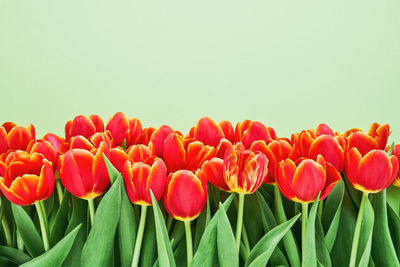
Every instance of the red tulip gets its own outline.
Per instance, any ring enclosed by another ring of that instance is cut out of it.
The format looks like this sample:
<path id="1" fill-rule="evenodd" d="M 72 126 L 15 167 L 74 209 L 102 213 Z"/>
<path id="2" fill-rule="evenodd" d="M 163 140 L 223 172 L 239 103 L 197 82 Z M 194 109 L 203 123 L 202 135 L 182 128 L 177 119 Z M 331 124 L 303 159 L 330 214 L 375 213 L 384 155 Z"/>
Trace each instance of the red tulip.
<path id="1" fill-rule="evenodd" d="M 11 156 L 8 158 L 12 158 L 5 171 L 4 176 L 0 178 L 0 189 L 7 198 L 9 200 L 15 204 L 20 205 L 30 205 L 34 203 L 48 198 L 53 192 L 55 182 L 53 170 L 51 162 L 45 159 L 44 156 L 38 153 L 34 153 L 30 154 L 26 152 L 18 150 Z M 4 172 L 4 164 L 2 168 Z"/>
<path id="2" fill-rule="evenodd" d="M 36 152 L 41 154 L 48 160 L 52 163 L 54 169 L 56 169 L 57 159 L 57 154 L 54 148 L 51 143 L 45 140 L 39 140 L 41 139 L 34 141 L 32 140 L 29 144 L 27 150 L 28 153 L 32 153 Z"/>
<path id="3" fill-rule="evenodd" d="M 197 125 L 190 130 L 189 137 L 190 137 L 202 142 L 203 144 L 216 147 L 219 143 L 222 138 L 225 138 L 232 142 L 234 141 L 234 131 L 233 127 L 231 123 L 227 121 L 221 121 L 219 125 L 209 117 L 204 117 L 198 121 Z"/>
<path id="4" fill-rule="evenodd" d="M 131 202 L 135 204 L 142 205 L 152 205 L 150 193 L 150 189 L 151 189 L 157 201 L 162 197 L 166 185 L 167 179 L 167 171 L 166 167 L 164 163 L 161 159 L 154 159 L 154 162 L 145 163 L 141 162 L 136 162 L 132 164 L 130 161 L 126 161 L 123 167 L 122 174 L 124 181 L 127 194 Z"/>
<path id="5" fill-rule="evenodd" d="M 14 122 L 5 122 L 0 128 L 0 155 L 10 149 L 13 150 L 26 150 L 28 145 L 31 140 L 35 140 L 35 129 L 33 125 L 29 124 L 27 128 L 21 126 L 17 126 Z"/>
<path id="6" fill-rule="evenodd" d="M 324 134 L 326 135 L 335 136 L 334 132 L 333 131 L 328 125 L 324 124 L 319 124 L 316 128 L 314 132 L 315 132 L 316 136 L 319 136 Z"/>
<path id="7" fill-rule="evenodd" d="M 388 138 L 391 133 L 389 124 L 385 124 L 381 126 L 381 125 L 377 123 L 373 123 L 370 127 L 368 134 L 370 136 L 374 139 L 378 146 L 378 149 L 385 149 L 387 142 Z"/>
<path id="8" fill-rule="evenodd" d="M 392 155 L 396 156 L 399 162 L 400 160 L 400 144 L 398 144 L 394 146 L 392 151 Z M 397 186 L 395 187 L 400 187 L 400 168 L 396 175 L 394 182 L 393 180 L 393 185 Z M 389 149 L 388 147 L 387 150 Z"/>
<path id="9" fill-rule="evenodd" d="M 194 174 L 190 171 L 186 170 L 181 170 L 170 174 L 167 179 L 167 186 L 163 198 L 163 203 L 166 210 L 173 218 L 183 221 L 189 221 L 194 219 L 200 215 L 206 204 L 207 200 L 207 181 L 201 177 Z"/>
<path id="10" fill-rule="evenodd" d="M 276 182 L 282 194 L 287 198 L 293 201 L 304 203 L 306 203 L 314 201 L 320 191 L 321 193 L 320 200 L 324 199 L 330 193 L 332 189 L 341 179 L 341 177 L 337 170 L 329 163 L 324 160 L 323 156 L 319 155 L 316 161 L 309 159 L 299 160 L 295 163 L 291 159 L 287 159 L 278 163 L 276 171 Z"/>
<path id="11" fill-rule="evenodd" d="M 149 145 L 150 139 L 152 135 L 156 130 L 157 129 L 153 127 L 150 127 L 143 129 L 141 134 L 139 138 L 138 139 L 135 144 L 143 144 L 147 146 Z"/>
<path id="12" fill-rule="evenodd" d="M 306 131 L 302 131 L 301 133 L 292 135 L 293 148 L 289 156 L 294 162 L 300 158 L 304 157 L 316 160 L 318 155 L 322 155 L 327 162 L 331 164 L 340 172 L 342 172 L 345 166 L 347 145 L 347 142 L 345 138 L 341 136 L 335 136 L 324 134 L 317 136 L 313 130 Z M 321 129 L 318 129 L 319 133 L 323 133 Z M 326 126 L 324 126 L 326 131 Z"/>
<path id="13" fill-rule="evenodd" d="M 234 147 L 228 148 L 225 155 L 224 162 L 224 178 L 231 191 L 243 194 L 252 194 L 264 183 L 268 173 L 268 159 L 264 154 L 260 153 L 256 154 L 250 150 L 246 150 L 240 142 Z"/>
<path id="14" fill-rule="evenodd" d="M 368 134 L 363 133 L 362 130 L 356 128 L 346 131 L 345 136 L 348 136 L 348 140 L 349 148 L 356 147 L 363 156 L 370 151 L 374 149 L 384 149 L 386 145 L 388 138 L 391 133 L 389 124 L 386 124 L 381 126 L 377 123 L 373 123 L 370 128 Z"/>
<path id="15" fill-rule="evenodd" d="M 68 121 L 65 126 L 65 138 L 67 141 L 72 137 L 79 135 L 81 135 L 85 137 L 85 138 L 89 138 L 94 134 L 97 132 L 103 132 L 104 130 L 104 124 L 101 118 L 97 115 L 93 115 L 89 116 L 89 118 L 83 115 L 78 115 L 80 116 L 76 116 L 73 120 Z"/>
<path id="16" fill-rule="evenodd" d="M 169 173 L 184 169 L 194 172 L 201 167 L 201 165 L 204 161 L 209 159 L 213 157 L 214 153 L 214 149 L 208 146 L 204 146 L 200 141 L 195 141 L 187 139 L 185 141 L 182 136 L 178 134 L 172 133 L 165 139 L 163 150 L 163 159 L 167 167 Z"/>
<path id="17" fill-rule="evenodd" d="M 277 163 L 288 158 L 290 152 L 292 147 L 286 140 L 281 139 L 277 140 L 274 140 L 267 145 L 264 140 L 254 141 L 250 149 L 254 152 L 261 152 L 267 157 L 268 161 L 268 174 L 265 183 L 271 184 L 275 184 L 275 170 Z"/>
<path id="18" fill-rule="evenodd" d="M 246 121 L 240 122 L 236 125 L 235 134 L 235 143 L 242 142 L 244 146 L 248 149 L 254 141 L 260 140 L 264 140 L 267 144 L 271 141 L 277 138 L 274 130 L 270 127 L 266 127 L 260 122 L 255 121 L 245 120 Z"/>
<path id="19" fill-rule="evenodd" d="M 201 169 L 196 173 L 199 177 L 199 175 L 214 185 L 222 190 L 229 192 L 231 192 L 231 190 L 227 184 L 225 179 L 224 176 L 224 162 L 222 159 L 218 158 L 213 158 L 211 159 L 206 161 L 202 164 Z"/>
<path id="20" fill-rule="evenodd" d="M 355 188 L 361 191 L 371 193 L 376 193 L 381 191 L 393 183 L 394 180 L 398 171 L 399 166 L 397 157 L 393 155 L 389 157 L 383 150 L 378 150 L 374 149 L 363 155 L 356 147 L 352 147 L 347 156 L 347 162 L 345 171 L 349 181 L 353 186 Z"/>
<path id="21" fill-rule="evenodd" d="M 110 131 L 112 135 L 115 146 L 122 146 L 125 139 L 127 147 L 134 144 L 137 144 L 141 136 L 142 132 L 142 127 L 140 121 L 137 119 L 132 118 L 128 118 L 123 112 L 118 112 L 112 116 L 109 120 L 105 128 Z"/>
<path id="22" fill-rule="evenodd" d="M 149 147 L 152 152 L 152 154 L 158 157 L 162 157 L 163 156 L 164 144 L 165 140 L 168 136 L 170 134 L 175 132 L 172 128 L 166 125 L 162 125 L 159 129 L 155 130 L 151 136 L 149 143 Z"/>
<path id="23" fill-rule="evenodd" d="M 98 148 L 93 149 L 89 151 L 85 149 L 72 149 L 59 157 L 58 164 L 61 180 L 65 188 L 72 194 L 83 199 L 92 199 L 104 193 L 110 182 L 109 176 L 103 158 L 103 152 L 107 156 L 109 156 L 108 147 L 103 141 Z"/>
<path id="24" fill-rule="evenodd" d="M 47 141 L 50 142 L 54 149 L 58 157 L 59 153 L 59 148 L 64 142 L 65 144 L 65 139 L 57 135 L 51 133 L 47 133 L 49 134 L 44 135 L 42 139 Z"/>
<path id="25" fill-rule="evenodd" d="M 130 147 L 127 151 L 129 158 L 134 162 L 145 162 L 146 160 L 147 159 L 152 156 L 150 149 L 146 146 L 142 144 L 138 145 L 134 145 Z"/>

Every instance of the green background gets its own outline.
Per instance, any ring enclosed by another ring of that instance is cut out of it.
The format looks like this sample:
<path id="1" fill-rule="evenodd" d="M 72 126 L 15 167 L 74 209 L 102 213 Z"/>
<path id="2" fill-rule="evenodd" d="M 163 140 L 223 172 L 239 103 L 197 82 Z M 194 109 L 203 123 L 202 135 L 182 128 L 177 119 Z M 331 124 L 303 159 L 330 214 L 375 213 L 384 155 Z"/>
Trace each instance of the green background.
<path id="1" fill-rule="evenodd" d="M 340 132 L 355 126 L 367 130 L 371 122 L 390 123 L 394 132 L 391 138 L 400 140 L 400 124 L 398 102 L 400 94 L 400 1 L 218 1 L 74 1 L 34 1 L 0 0 L 0 59 L 1 121 L 13 121 L 24 126 L 30 122 L 36 126 L 39 137 L 49 131 L 62 134 L 65 122 L 79 114 L 99 114 L 106 120 L 117 111 L 124 111 L 128 116 L 140 118 L 144 126 L 159 126 L 166 123 L 185 132 L 201 117 L 208 115 L 218 121 L 226 118 L 234 123 L 247 118 L 260 121 L 275 128 L 279 136 L 314 127 L 322 121 Z"/>

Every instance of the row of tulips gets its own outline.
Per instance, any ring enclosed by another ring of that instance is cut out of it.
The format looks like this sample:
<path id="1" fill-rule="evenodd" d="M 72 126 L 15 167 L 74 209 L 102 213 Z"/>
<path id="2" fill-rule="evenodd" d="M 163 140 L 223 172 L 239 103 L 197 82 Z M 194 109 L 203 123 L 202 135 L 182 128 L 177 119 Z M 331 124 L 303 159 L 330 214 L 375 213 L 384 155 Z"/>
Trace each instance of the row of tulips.
<path id="1" fill-rule="evenodd" d="M 357 266 L 399 266 L 400 246 L 400 226 L 398 193 L 393 186 L 400 186 L 399 164 L 400 145 L 386 145 L 391 132 L 388 125 L 372 124 L 367 134 L 359 129 L 351 129 L 342 134 L 334 131 L 327 125 L 321 124 L 314 129 L 292 134 L 291 138 L 277 137 L 274 129 L 256 121 L 247 120 L 237 123 L 235 128 L 228 120 L 217 123 L 208 117 L 203 118 L 185 135 L 167 126 L 143 128 L 139 120 L 118 112 L 108 120 L 106 126 L 98 115 L 78 116 L 65 124 L 65 137 L 49 133 L 36 140 L 34 125 L 23 127 L 7 121 L 0 128 L 0 175 L 2 231 L 0 237 L 0 265 L 49 266 L 131 266 Z M 390 186 L 391 194 L 393 201 L 387 201 L 386 190 Z"/>

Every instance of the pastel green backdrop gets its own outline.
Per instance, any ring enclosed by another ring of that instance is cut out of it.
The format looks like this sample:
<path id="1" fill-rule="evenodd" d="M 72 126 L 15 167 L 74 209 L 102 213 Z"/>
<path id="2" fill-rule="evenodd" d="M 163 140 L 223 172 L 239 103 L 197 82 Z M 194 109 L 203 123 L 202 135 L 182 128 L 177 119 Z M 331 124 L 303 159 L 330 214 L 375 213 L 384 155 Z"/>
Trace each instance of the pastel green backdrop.
<path id="1" fill-rule="evenodd" d="M 209 115 L 217 121 L 227 119 L 235 123 L 246 118 L 258 120 L 274 127 L 280 137 L 304 129 L 313 128 L 320 122 L 327 123 L 340 132 L 355 126 L 367 130 L 371 122 L 390 123 L 393 129 L 392 138 L 400 142 L 399 96 L 400 84 L 400 1 L 272 1 L 266 0 L 244 1 L 174 1 L 76 1 L 30 1 L 0 0 L 0 59 L 1 121 L 14 121 L 20 124 L 35 123 L 39 137 L 49 131 L 62 134 L 65 122 L 77 115 L 97 113 L 107 120 L 116 110 L 141 119 L 144 126 L 159 126 L 166 123 L 185 132 L 202 116 Z"/>

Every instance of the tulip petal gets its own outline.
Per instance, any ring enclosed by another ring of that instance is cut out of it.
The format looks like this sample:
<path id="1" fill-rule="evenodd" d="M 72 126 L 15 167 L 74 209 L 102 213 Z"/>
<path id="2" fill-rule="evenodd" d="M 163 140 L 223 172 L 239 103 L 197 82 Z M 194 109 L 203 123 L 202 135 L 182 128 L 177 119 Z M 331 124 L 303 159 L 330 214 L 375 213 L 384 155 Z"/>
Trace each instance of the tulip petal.
<path id="1" fill-rule="evenodd" d="M 334 136 L 334 132 L 333 131 L 328 125 L 324 124 L 320 124 L 316 127 L 315 132 L 316 136 L 317 136 L 325 135 Z"/>
<path id="2" fill-rule="evenodd" d="M 321 135 L 314 140 L 311 145 L 309 151 L 309 157 L 315 160 L 319 154 L 323 155 L 324 159 L 335 167 L 339 172 L 343 171 L 345 163 L 345 154 L 343 149 L 335 138 L 329 135 Z"/>
<path id="3" fill-rule="evenodd" d="M 200 119 L 197 124 L 194 130 L 194 134 L 193 137 L 197 140 L 201 141 L 203 144 L 213 146 L 217 146 L 220 140 L 220 139 L 224 137 L 224 134 L 222 130 L 216 122 L 209 117 L 205 117 L 201 119 Z"/>
<path id="4" fill-rule="evenodd" d="M 10 132 L 8 134 L 8 138 L 9 144 L 11 149 L 20 150 L 25 150 L 32 139 L 32 137 L 28 130 L 21 126 L 17 126 L 17 127 L 12 128 Z"/>
<path id="5" fill-rule="evenodd" d="M 359 164 L 358 171 L 358 175 L 357 184 L 361 187 L 366 191 L 371 192 L 379 192 L 386 188 L 392 181 L 392 166 L 388 156 L 384 151 L 380 150 L 372 150 L 364 156 Z"/>
<path id="6" fill-rule="evenodd" d="M 14 180 L 10 187 L 10 190 L 23 199 L 26 204 L 32 204 L 38 200 L 37 191 L 37 187 L 39 180 L 39 176 L 35 175 L 26 174 Z"/>
<path id="7" fill-rule="evenodd" d="M 103 154 L 108 158 L 109 158 L 109 150 L 107 145 L 103 142 L 102 142 L 98 150 L 93 159 L 92 171 L 93 175 L 93 192 L 98 194 L 99 195 L 105 192 L 110 183 L 110 180 L 107 168 L 104 161 Z"/>
<path id="8" fill-rule="evenodd" d="M 43 163 L 43 164 L 39 178 L 39 181 L 38 181 L 36 193 L 37 193 L 37 200 L 43 200 L 48 198 L 53 192 L 55 183 L 55 179 L 52 164 L 51 162 L 45 159 L 44 158 Z"/>
<path id="9" fill-rule="evenodd" d="M 202 165 L 201 170 L 202 176 L 203 174 L 206 180 L 207 180 L 222 190 L 229 192 L 231 191 L 224 178 L 224 162 L 222 159 L 218 158 L 213 158 L 207 161 L 205 161 Z"/>
<path id="10" fill-rule="evenodd" d="M 337 170 L 333 165 L 327 162 L 326 165 L 325 172 L 326 170 L 326 180 L 325 185 L 322 191 L 320 196 L 320 200 L 322 200 L 326 198 L 329 195 L 333 188 L 341 179 L 340 173 Z"/>
<path id="11" fill-rule="evenodd" d="M 71 124 L 69 134 L 70 137 L 75 137 L 73 136 L 81 135 L 85 137 L 85 138 L 89 138 L 96 132 L 96 128 L 92 121 L 88 118 L 86 116 L 80 115 L 75 117 Z"/>
<path id="12" fill-rule="evenodd" d="M 291 200 L 295 200 L 295 194 L 292 188 L 293 188 L 292 181 L 296 170 L 296 166 L 294 162 L 290 159 L 286 159 L 286 160 L 279 162 L 276 168 L 276 181 L 280 191 L 285 197 Z"/>
<path id="13" fill-rule="evenodd" d="M 146 180 L 146 185 L 144 195 L 144 200 L 149 204 L 147 205 L 151 205 L 151 201 L 150 190 L 151 189 L 157 201 L 159 201 L 161 198 L 164 192 L 166 186 L 167 180 L 167 169 L 165 164 L 161 159 L 156 159 L 151 167 L 150 171 Z"/>
<path id="14" fill-rule="evenodd" d="M 356 132 L 351 134 L 348 138 L 348 145 L 350 150 L 352 147 L 356 147 L 357 149 L 361 154 L 363 156 L 370 151 L 374 149 L 378 149 L 378 145 L 372 137 L 365 134 L 361 132 Z"/>
<path id="15" fill-rule="evenodd" d="M 89 116 L 89 120 L 92 122 L 95 127 L 95 132 L 103 132 L 104 130 L 104 123 L 102 119 L 100 118 L 101 117 L 95 114 L 93 114 Z"/>
<path id="16" fill-rule="evenodd" d="M 162 125 L 158 130 L 154 131 L 150 138 L 149 147 L 151 150 L 153 155 L 157 156 L 158 157 L 163 157 L 164 152 L 164 143 L 166 139 L 170 134 L 174 132 L 172 128 L 166 125 Z"/>
<path id="17" fill-rule="evenodd" d="M 254 193 L 264 182 L 267 176 L 268 172 L 268 159 L 264 154 L 260 153 L 251 158 L 247 163 L 242 173 L 243 185 L 244 192 L 242 193 L 250 194 Z"/>
<path id="18" fill-rule="evenodd" d="M 7 133 L 4 127 L 0 126 L 0 154 L 4 153 L 5 152 L 9 149 L 9 145 Z"/>
<path id="19" fill-rule="evenodd" d="M 231 122 L 224 120 L 220 122 L 219 125 L 222 130 L 224 134 L 224 138 L 225 138 L 231 142 L 232 143 L 234 142 L 235 138 L 235 134 L 234 129 L 231 123 Z"/>
<path id="20" fill-rule="evenodd" d="M 183 141 L 183 137 L 177 134 L 172 133 L 168 135 L 168 136 L 165 140 L 163 152 L 163 159 L 167 167 L 169 173 L 185 168 L 186 157 L 186 153 L 184 147 Z"/>
<path id="21" fill-rule="evenodd" d="M 145 162 L 145 160 L 151 156 L 151 152 L 149 148 L 147 146 L 140 144 L 142 145 L 134 145 L 130 147 L 128 151 L 127 151 L 130 158 L 133 162 Z"/>
<path id="22" fill-rule="evenodd" d="M 304 159 L 297 167 L 293 177 L 292 188 L 298 200 L 304 202 L 309 202 L 314 201 L 318 194 L 318 193 L 322 191 L 326 182 L 326 174 L 324 168 L 318 163 L 310 159 Z"/>
<path id="23" fill-rule="evenodd" d="M 271 139 L 269 132 L 265 126 L 262 123 L 254 121 L 254 122 L 250 123 L 249 127 L 244 131 L 242 136 L 242 140 L 241 140 L 246 148 L 250 148 L 251 145 L 254 141 L 259 140 L 264 140 L 267 144 Z"/>
<path id="24" fill-rule="evenodd" d="M 106 130 L 110 131 L 112 135 L 114 143 L 117 146 L 122 146 L 123 142 L 128 138 L 129 132 L 129 122 L 127 117 L 124 113 L 120 112 L 117 112 L 110 118 L 106 126 Z"/>

